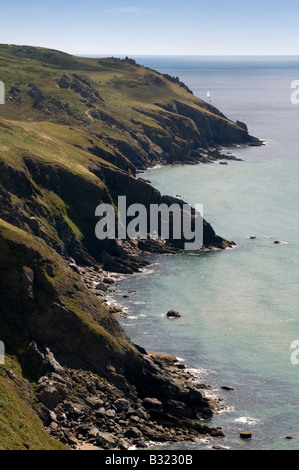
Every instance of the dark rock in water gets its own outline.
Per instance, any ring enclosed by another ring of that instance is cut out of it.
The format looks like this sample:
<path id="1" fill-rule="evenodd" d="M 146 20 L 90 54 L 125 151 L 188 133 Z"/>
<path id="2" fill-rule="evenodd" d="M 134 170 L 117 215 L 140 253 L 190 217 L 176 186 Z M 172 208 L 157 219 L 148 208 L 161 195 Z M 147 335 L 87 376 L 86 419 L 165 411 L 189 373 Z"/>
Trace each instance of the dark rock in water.
<path id="1" fill-rule="evenodd" d="M 170 310 L 169 312 L 168 310 L 167 317 L 170 318 L 180 318 L 181 316 L 182 315 L 178 312 L 174 310 Z"/>
<path id="2" fill-rule="evenodd" d="M 213 437 L 224 437 L 224 435 L 223 431 L 221 427 L 217 427 L 219 428 L 214 428 L 212 432 L 209 434 Z"/>
<path id="3" fill-rule="evenodd" d="M 248 439 L 252 438 L 252 432 L 250 431 L 243 431 L 245 432 L 240 432 L 240 438 L 244 439 Z"/>
<path id="4" fill-rule="evenodd" d="M 107 289 L 107 285 L 105 283 L 101 282 L 100 282 L 95 286 L 95 290 L 98 291 L 106 291 Z"/>
<path id="5" fill-rule="evenodd" d="M 220 165 L 228 165 L 228 163 L 226 162 L 219 162 Z"/>
<path id="6" fill-rule="evenodd" d="M 285 439 L 289 440 L 293 440 L 293 437 L 291 436 L 285 436 Z"/>
<path id="7" fill-rule="evenodd" d="M 257 237 L 256 236 L 252 236 L 251 235 L 250 240 L 255 240 Z"/>
<path id="8" fill-rule="evenodd" d="M 115 280 L 109 277 L 105 277 L 103 280 L 103 283 L 108 284 L 114 284 L 115 281 L 113 281 Z"/>
<path id="9" fill-rule="evenodd" d="M 227 386 L 223 386 L 220 388 L 226 391 L 232 391 L 235 389 Z"/>

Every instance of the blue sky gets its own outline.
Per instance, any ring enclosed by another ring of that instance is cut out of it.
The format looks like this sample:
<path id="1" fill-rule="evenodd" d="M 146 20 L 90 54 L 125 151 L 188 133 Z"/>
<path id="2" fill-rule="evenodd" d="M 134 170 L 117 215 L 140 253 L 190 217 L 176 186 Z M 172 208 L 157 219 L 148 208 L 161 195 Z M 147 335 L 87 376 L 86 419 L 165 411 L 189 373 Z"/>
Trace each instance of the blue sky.
<path id="1" fill-rule="evenodd" d="M 1 18 L 0 43 L 27 44 L 52 48 L 75 54 L 140 55 L 153 54 L 198 55 L 299 55 L 299 30 L 299 0 L 208 0 L 154 0 L 150 1 L 122 0 L 82 0 L 62 1 L 13 0 L 1 6 Z"/>

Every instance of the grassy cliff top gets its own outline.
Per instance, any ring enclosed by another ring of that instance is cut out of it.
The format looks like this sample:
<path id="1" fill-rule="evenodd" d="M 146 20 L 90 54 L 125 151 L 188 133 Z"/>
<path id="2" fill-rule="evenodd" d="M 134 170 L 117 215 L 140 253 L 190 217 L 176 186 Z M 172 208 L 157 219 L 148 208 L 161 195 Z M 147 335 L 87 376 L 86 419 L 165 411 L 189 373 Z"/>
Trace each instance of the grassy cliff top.
<path id="1" fill-rule="evenodd" d="M 246 130 L 228 119 L 214 107 L 194 96 L 186 86 L 177 80 L 135 63 L 132 59 L 105 58 L 101 59 L 76 57 L 62 52 L 28 46 L 0 45 L 0 79 L 5 83 L 6 97 L 6 104 L 0 107 L 0 118 L 11 121 L 16 121 L 25 132 L 33 131 L 38 133 L 39 140 L 46 150 L 53 141 L 61 140 L 82 149 L 93 149 L 98 156 L 127 170 L 131 170 L 130 161 L 136 166 L 146 166 L 164 156 L 168 159 L 174 160 L 182 158 L 179 154 L 182 149 L 194 149 L 211 144 L 248 143 L 251 139 Z"/>

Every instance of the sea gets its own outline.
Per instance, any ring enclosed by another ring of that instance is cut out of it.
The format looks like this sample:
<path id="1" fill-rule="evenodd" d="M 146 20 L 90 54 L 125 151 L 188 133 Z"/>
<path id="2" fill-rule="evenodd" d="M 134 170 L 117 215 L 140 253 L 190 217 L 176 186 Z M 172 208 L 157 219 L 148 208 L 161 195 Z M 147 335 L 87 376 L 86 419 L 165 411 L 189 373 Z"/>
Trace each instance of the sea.
<path id="1" fill-rule="evenodd" d="M 138 176 L 149 180 L 161 193 L 180 197 L 190 204 L 203 204 L 204 216 L 219 235 L 236 243 L 236 248 L 215 252 L 192 254 L 183 252 L 175 255 L 150 255 L 150 264 L 143 272 L 125 277 L 117 283 L 113 298 L 127 310 L 128 316 L 119 319 L 132 341 L 151 351 L 173 354 L 188 367 L 195 369 L 200 383 L 209 384 L 213 389 L 206 392 L 221 399 L 223 410 L 206 423 L 222 428 L 226 436 L 219 441 L 209 440 L 165 446 L 169 449 L 194 449 L 209 450 L 216 442 L 229 449 L 244 450 L 299 450 L 299 177 L 299 106 L 291 103 L 291 83 L 299 78 L 299 57 L 225 57 L 135 56 L 138 63 L 179 78 L 200 98 L 206 100 L 209 90 L 212 104 L 233 121 L 239 120 L 247 123 L 250 134 L 263 140 L 265 144 L 261 147 L 229 148 L 222 150 L 232 153 L 243 161 L 229 161 L 227 166 L 218 163 L 191 165 L 172 165 L 150 169 Z M 181 318 L 172 320 L 165 317 L 169 309 L 180 311 Z M 240 440 L 240 431 L 252 431 L 252 439 Z M 137 291 L 126 298 L 122 296 L 128 289 Z"/>

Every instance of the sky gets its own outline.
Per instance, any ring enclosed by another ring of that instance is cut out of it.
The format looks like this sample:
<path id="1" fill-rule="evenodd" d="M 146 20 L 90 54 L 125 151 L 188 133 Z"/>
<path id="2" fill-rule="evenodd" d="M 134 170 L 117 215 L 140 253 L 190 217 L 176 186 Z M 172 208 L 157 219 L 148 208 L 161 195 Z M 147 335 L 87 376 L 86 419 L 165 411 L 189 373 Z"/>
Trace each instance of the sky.
<path id="1" fill-rule="evenodd" d="M 70 0 L 47 0 L 12 0 L 1 5 L 0 43 L 41 46 L 59 50 L 78 55 L 197 55 L 299 55 L 299 0 L 206 0 L 122 0 Z"/>

